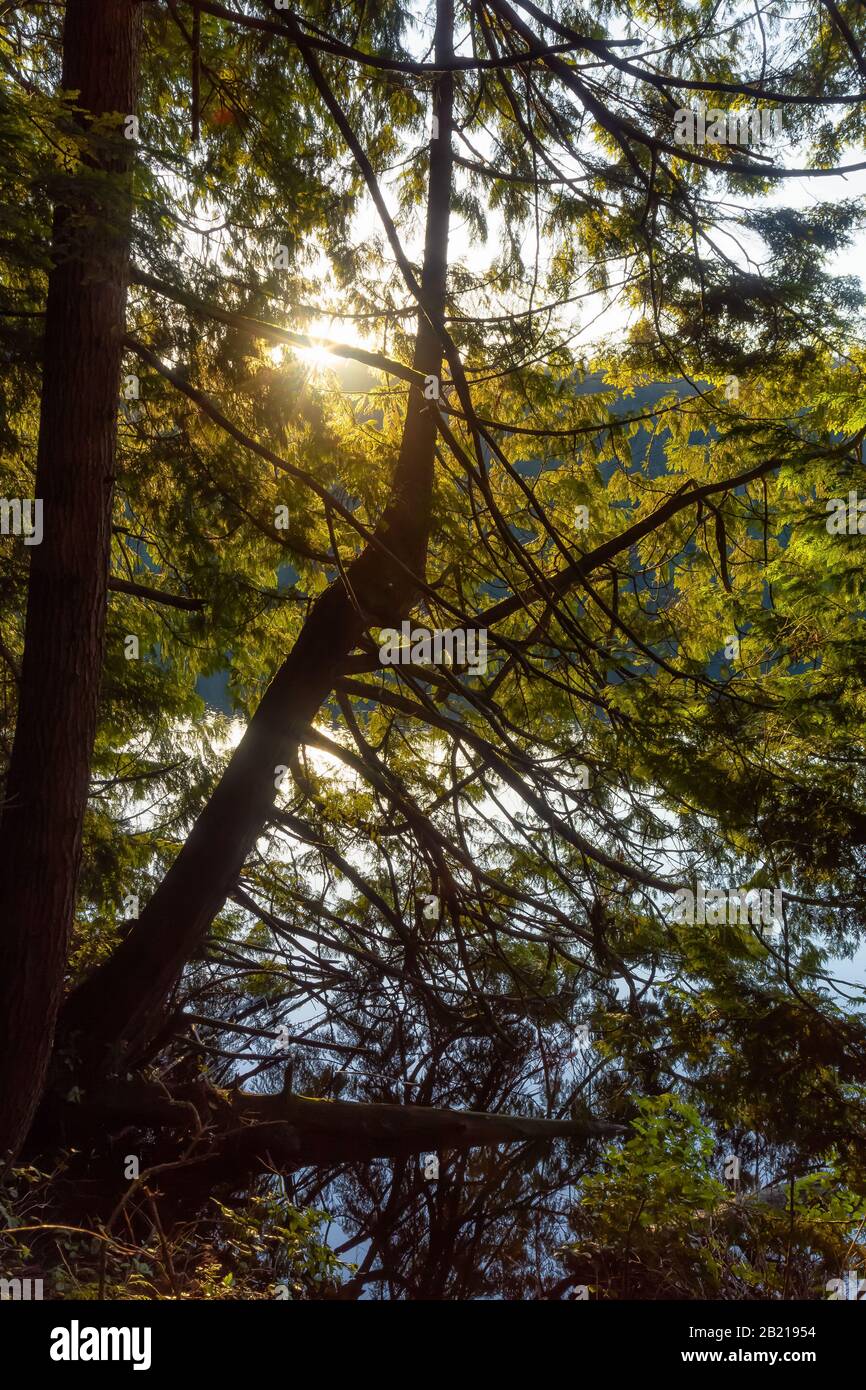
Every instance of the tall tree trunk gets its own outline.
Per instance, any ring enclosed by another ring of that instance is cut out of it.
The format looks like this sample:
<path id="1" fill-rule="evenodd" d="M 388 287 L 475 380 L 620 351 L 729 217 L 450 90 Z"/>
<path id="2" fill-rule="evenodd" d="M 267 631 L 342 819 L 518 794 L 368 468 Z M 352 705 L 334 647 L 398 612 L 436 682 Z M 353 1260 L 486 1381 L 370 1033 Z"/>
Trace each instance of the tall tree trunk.
<path id="1" fill-rule="evenodd" d="M 134 112 L 141 28 L 140 0 L 68 0 L 63 35 L 62 89 L 77 93 L 74 123 L 84 137 L 85 165 L 55 210 L 45 329 L 42 395 L 35 492 L 43 505 L 44 536 L 32 551 L 18 717 L 0 824 L 0 1159 L 19 1151 L 44 1083 L 62 987 L 68 937 L 73 915 L 102 665 L 119 390 L 129 248 L 131 144 L 120 125 L 113 137 L 87 134 L 92 119 L 115 112 L 124 117 Z"/>
<path id="2" fill-rule="evenodd" d="M 112 1065 L 144 1044 L 159 1026 L 163 1007 L 178 976 L 223 905 L 273 809 L 276 767 L 289 765 L 292 752 L 340 675 L 343 664 L 369 623 L 393 625 L 408 611 L 414 597 L 403 565 L 423 579 L 430 522 L 437 409 L 417 386 L 410 388 L 406 419 L 390 499 L 374 534 L 396 560 L 370 545 L 317 601 L 295 645 L 266 692 L 224 774 L 171 867 L 131 931 L 110 958 L 68 999 L 61 1021 L 63 1037 L 77 1052 L 85 1069 L 112 1054 Z M 439 376 L 443 357 L 439 331 L 444 321 L 452 170 L 453 76 L 443 72 L 434 83 L 435 138 L 431 142 L 425 248 L 421 290 L 428 314 L 420 313 L 413 364 L 420 373 Z M 436 50 L 439 62 L 453 57 L 453 0 L 438 0 Z"/>

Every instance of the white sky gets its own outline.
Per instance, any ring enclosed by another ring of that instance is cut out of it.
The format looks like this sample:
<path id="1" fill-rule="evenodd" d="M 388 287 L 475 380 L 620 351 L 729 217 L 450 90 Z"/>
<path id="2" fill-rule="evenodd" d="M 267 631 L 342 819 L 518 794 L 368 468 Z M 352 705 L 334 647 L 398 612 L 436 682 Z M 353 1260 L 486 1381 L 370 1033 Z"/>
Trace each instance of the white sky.
<path id="1" fill-rule="evenodd" d="M 769 197 L 755 200 L 755 205 L 789 206 L 802 210 L 819 201 L 866 196 L 866 170 L 846 177 L 808 177 L 780 181 Z M 583 327 L 577 341 L 583 347 L 608 334 L 621 334 L 631 317 L 614 295 L 612 304 L 596 295 L 566 309 L 569 322 L 574 323 L 578 313 Z M 449 245 L 450 264 L 463 265 L 480 273 L 499 250 L 499 216 L 491 215 L 488 243 L 480 243 L 475 229 L 467 227 L 464 219 L 453 217 Z M 315 336 L 330 337 L 371 346 L 377 345 L 350 319 L 323 317 L 306 329 Z M 866 262 L 866 230 L 851 247 L 828 262 L 829 270 L 863 279 Z M 420 58 L 429 58 L 433 29 L 431 6 L 421 5 L 415 19 L 415 54 Z M 381 232 L 381 225 L 369 199 L 363 201 L 354 229 L 358 241 L 364 240 L 373 232 Z M 804 167 L 808 162 L 805 149 L 781 144 L 774 151 L 774 157 L 788 168 Z M 528 226 L 524 239 L 524 260 L 529 267 L 535 259 L 534 227 Z M 405 243 L 410 256 L 419 256 L 423 227 L 419 213 L 414 237 Z M 657 46 L 651 31 L 634 23 L 630 33 L 642 32 L 648 40 L 640 49 L 649 52 Z M 720 234 L 726 253 L 741 261 L 740 252 L 730 237 Z M 471 57 L 471 50 L 461 36 L 455 46 L 458 53 Z M 311 359 L 317 366 L 328 362 L 327 353 L 314 352 Z M 841 163 L 858 163 L 863 154 L 855 149 Z M 455 135 L 454 150 L 467 156 L 470 152 Z M 548 247 L 542 243 L 538 258 L 543 272 Z M 611 34 L 626 36 L 625 26 L 612 23 Z M 471 140 L 484 155 L 489 151 L 474 133 Z M 745 242 L 747 250 L 758 249 L 757 241 Z M 397 201 L 392 197 L 388 200 L 393 214 Z M 613 282 L 621 277 L 612 270 Z"/>

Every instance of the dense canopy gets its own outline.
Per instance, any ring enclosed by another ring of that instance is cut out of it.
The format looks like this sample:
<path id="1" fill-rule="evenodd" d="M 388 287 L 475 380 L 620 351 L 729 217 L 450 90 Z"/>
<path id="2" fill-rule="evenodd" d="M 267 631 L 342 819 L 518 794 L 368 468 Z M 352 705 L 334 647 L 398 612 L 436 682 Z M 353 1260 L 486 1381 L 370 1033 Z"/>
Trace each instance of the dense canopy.
<path id="1" fill-rule="evenodd" d="M 863 244 L 866 9 L 856 0 L 604 1 L 388 0 L 37 0 L 0 5 L 0 1149 L 6 1156 L 2 1264 L 43 1271 L 55 1297 L 814 1299 L 862 1258 L 866 1203 L 866 1042 L 862 942 L 866 896 L 864 741 L 864 296 L 853 255 Z"/>

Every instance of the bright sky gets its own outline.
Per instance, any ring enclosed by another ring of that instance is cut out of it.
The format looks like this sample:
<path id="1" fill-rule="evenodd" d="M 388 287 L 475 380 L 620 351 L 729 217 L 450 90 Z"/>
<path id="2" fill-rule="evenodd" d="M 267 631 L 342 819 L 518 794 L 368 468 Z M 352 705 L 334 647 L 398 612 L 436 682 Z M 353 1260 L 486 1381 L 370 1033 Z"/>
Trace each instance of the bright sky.
<path id="1" fill-rule="evenodd" d="M 615 290 L 608 302 L 597 294 L 565 309 L 561 321 L 579 332 L 575 344 L 585 348 L 606 335 L 621 336 L 630 319 Z M 825 178 L 797 178 L 780 183 L 766 201 L 774 205 L 804 208 L 816 202 L 855 196 L 866 201 L 866 171 L 845 177 Z M 328 311 L 312 321 L 299 322 L 297 327 L 316 338 L 336 340 L 372 348 L 382 347 L 363 322 L 340 314 L 341 302 L 329 296 L 327 267 L 323 258 L 318 269 L 324 285 L 318 300 Z M 460 215 L 453 216 L 449 250 L 452 267 L 462 265 L 480 274 L 499 253 L 501 218 L 489 210 L 489 235 L 486 244 Z M 423 0 L 409 0 L 414 13 L 411 48 L 417 58 L 429 59 L 432 42 L 432 7 Z M 866 262 L 866 231 L 862 232 L 853 246 L 832 261 L 831 269 L 863 279 Z M 361 202 L 354 226 L 355 243 L 363 243 L 373 234 L 384 242 L 381 223 L 368 197 Z M 337 363 L 324 346 L 301 350 L 314 375 Z M 419 259 L 424 225 L 419 211 L 403 242 L 410 258 Z M 408 148 L 389 178 L 383 179 L 383 190 L 393 214 L 399 203 L 396 184 L 403 161 L 412 154 Z M 777 159 L 790 167 L 801 167 L 807 163 L 805 151 L 782 146 Z M 523 239 L 523 256 L 528 267 L 535 261 L 534 227 L 529 225 Z M 731 238 L 723 232 L 716 238 L 726 253 L 741 259 L 741 253 Z M 648 53 L 658 48 L 652 33 L 635 25 L 630 32 L 646 34 L 642 49 Z M 538 254 L 542 283 L 550 247 L 542 241 Z M 473 135 L 472 142 L 484 157 L 491 151 L 481 138 Z M 398 299 L 408 305 L 411 301 L 395 273 L 394 282 L 399 285 Z M 469 56 L 465 33 L 458 36 L 457 51 Z M 190 238 L 191 255 L 200 255 L 203 249 L 195 238 Z M 455 150 L 467 156 L 470 152 L 455 135 Z M 862 157 L 860 151 L 852 151 L 844 162 L 855 163 Z M 219 238 L 204 253 L 219 256 Z M 483 313 L 498 312 L 494 302 L 477 311 Z M 624 276 L 613 266 L 610 279 L 615 282 Z M 749 250 L 757 250 L 757 242 L 740 241 Z M 419 149 L 423 146 L 425 135 L 418 131 L 417 140 Z M 624 37 L 626 29 L 614 26 L 612 32 Z M 271 353 L 275 361 L 281 360 L 282 348 Z M 474 309 L 468 300 L 462 305 L 468 313 Z M 466 171 L 456 171 L 462 182 Z"/>

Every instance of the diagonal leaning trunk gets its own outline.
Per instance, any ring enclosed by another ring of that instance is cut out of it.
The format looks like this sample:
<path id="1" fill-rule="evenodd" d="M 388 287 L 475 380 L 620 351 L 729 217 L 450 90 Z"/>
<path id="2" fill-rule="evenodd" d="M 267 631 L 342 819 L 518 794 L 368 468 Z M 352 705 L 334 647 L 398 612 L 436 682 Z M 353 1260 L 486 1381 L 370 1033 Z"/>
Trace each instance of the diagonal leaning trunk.
<path id="1" fill-rule="evenodd" d="M 625 1127 L 604 1121 L 544 1118 L 418 1106 L 313 1099 L 299 1095 L 253 1095 L 241 1092 L 233 1095 L 233 1107 L 246 1127 L 239 1136 L 249 1151 L 258 1154 L 269 1150 L 297 1166 L 421 1153 L 425 1150 L 457 1150 L 567 1136 L 584 1140 L 612 1138 L 625 1133 Z"/>
<path id="2" fill-rule="evenodd" d="M 129 1126 L 158 1131 L 190 1131 L 197 1114 L 200 1118 L 202 1142 L 189 1169 L 178 1163 L 176 1178 L 199 1195 L 227 1182 L 241 1186 L 264 1166 L 276 1166 L 283 1171 L 310 1166 L 362 1162 L 378 1157 L 404 1157 L 429 1151 L 456 1151 L 565 1137 L 587 1142 L 609 1140 L 627 1135 L 626 1126 L 602 1120 L 549 1118 L 388 1103 L 317 1099 L 289 1092 L 269 1094 L 216 1090 L 200 1083 L 168 1091 L 146 1083 L 109 1081 L 98 1084 L 81 1103 L 64 1104 L 64 1130 L 86 1149 L 93 1135 Z M 172 1187 L 172 1179 L 161 1173 L 161 1189 Z"/>
<path id="3" fill-rule="evenodd" d="M 423 579 L 430 522 L 437 410 L 416 385 L 410 389 L 406 419 L 390 499 L 374 533 L 381 546 L 369 546 L 317 601 L 294 646 L 263 697 L 222 778 L 196 822 L 181 851 L 131 931 L 109 959 L 69 998 L 61 1019 L 62 1039 L 78 1054 L 85 1072 L 93 1066 L 115 1066 L 154 1036 L 174 982 L 218 914 L 273 809 L 276 767 L 289 764 L 291 753 L 334 686 L 346 658 L 370 623 L 391 626 L 408 611 L 414 598 L 404 567 Z M 434 82 L 435 137 L 431 142 L 425 245 L 421 290 L 427 313 L 420 313 L 413 364 L 425 376 L 441 373 L 442 351 L 439 331 L 444 321 L 452 170 L 453 77 L 446 71 Z M 436 58 L 446 63 L 453 54 L 453 0 L 437 0 Z"/>
<path id="4" fill-rule="evenodd" d="M 62 988 L 68 936 L 72 921 L 102 666 L 121 356 L 124 331 L 131 197 L 131 145 L 120 122 L 113 136 L 88 134 L 92 119 L 109 113 L 134 114 L 141 29 L 140 0 L 68 0 L 63 35 L 62 89 L 78 93 L 73 123 L 84 143 L 83 164 L 55 209 L 47 304 L 35 496 L 42 501 L 44 536 L 32 549 L 19 710 L 0 823 L 0 1164 L 18 1151 L 41 1095 Z"/>

